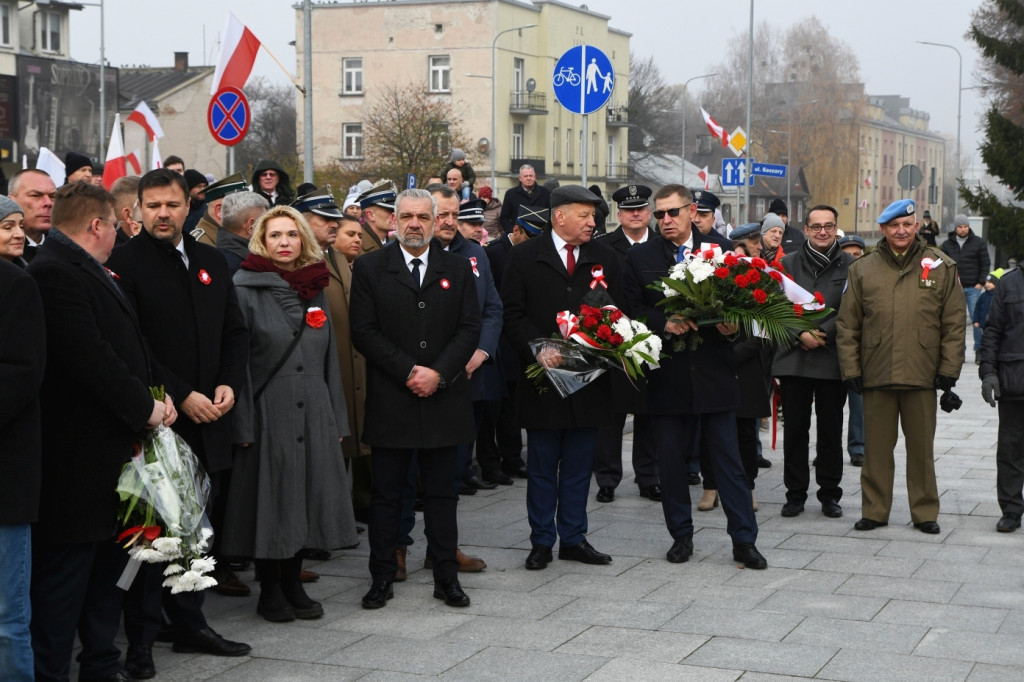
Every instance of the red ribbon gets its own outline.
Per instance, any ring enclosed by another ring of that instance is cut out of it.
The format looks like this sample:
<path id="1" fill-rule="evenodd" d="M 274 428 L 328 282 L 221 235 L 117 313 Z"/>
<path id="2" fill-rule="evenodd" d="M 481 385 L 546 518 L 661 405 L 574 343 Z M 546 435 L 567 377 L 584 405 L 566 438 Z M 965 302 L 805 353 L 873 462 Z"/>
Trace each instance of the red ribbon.
<path id="1" fill-rule="evenodd" d="M 593 266 L 591 272 L 592 280 L 589 286 L 593 291 L 599 283 L 604 289 L 608 288 L 603 272 L 603 265 L 599 264 Z"/>
<path id="2" fill-rule="evenodd" d="M 141 535 L 151 542 L 161 535 L 161 527 L 157 526 L 144 526 L 140 525 L 135 527 L 127 529 L 120 534 L 117 539 L 119 543 L 127 537 Z"/>
<path id="3" fill-rule="evenodd" d="M 477 277 L 481 277 L 480 276 L 477 266 L 477 261 L 476 257 L 470 257 L 469 260 L 472 267 L 473 274 Z"/>
<path id="4" fill-rule="evenodd" d="M 569 340 L 573 340 L 582 345 L 599 349 L 603 348 L 600 344 L 583 334 L 579 333 L 578 321 L 578 317 L 569 311 L 561 311 L 556 316 L 556 321 L 560 332 L 565 339 Z"/>

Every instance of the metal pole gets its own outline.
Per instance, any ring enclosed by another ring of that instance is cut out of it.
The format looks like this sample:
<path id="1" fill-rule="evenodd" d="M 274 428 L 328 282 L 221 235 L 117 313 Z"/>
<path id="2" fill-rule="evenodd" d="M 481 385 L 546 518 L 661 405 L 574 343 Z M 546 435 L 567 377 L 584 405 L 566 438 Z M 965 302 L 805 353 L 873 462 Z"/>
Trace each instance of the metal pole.
<path id="1" fill-rule="evenodd" d="M 684 82 L 682 93 L 681 111 L 682 119 L 682 124 L 681 128 L 682 132 L 681 161 L 681 184 L 686 185 L 685 164 L 686 140 L 686 103 L 687 87 L 689 83 L 695 80 L 717 76 L 717 73 L 711 73 L 690 78 Z"/>
<path id="2" fill-rule="evenodd" d="M 492 192 L 497 195 L 496 178 L 496 112 L 497 108 L 496 103 L 497 98 L 496 67 L 496 44 L 500 36 L 506 33 L 530 28 L 538 26 L 536 24 L 532 24 L 506 29 L 497 33 L 492 41 L 492 60 L 491 81 L 492 85 L 491 110 L 491 126 L 490 159 L 491 168 L 490 179 Z"/>
<path id="3" fill-rule="evenodd" d="M 963 87 L 962 86 L 962 56 L 959 50 L 953 45 L 937 43 L 926 41 L 916 41 L 920 44 L 947 48 L 952 50 L 957 54 L 958 60 L 958 99 L 957 122 L 957 137 L 955 167 L 956 169 L 956 178 L 959 183 L 962 175 L 961 166 L 961 120 L 962 98 Z M 957 189 L 954 193 L 954 216 L 959 212 L 959 194 Z"/>
<path id="4" fill-rule="evenodd" d="M 588 154 L 587 154 L 589 142 L 588 120 L 589 116 L 587 114 L 583 114 L 582 132 L 581 141 L 581 183 L 585 188 L 587 184 L 587 172 Z"/>
<path id="5" fill-rule="evenodd" d="M 304 99 L 303 148 L 304 163 L 303 174 L 304 182 L 312 183 L 314 170 L 313 160 L 313 93 L 312 70 L 312 39 L 311 16 L 311 0 L 304 0 L 303 4 L 304 56 L 303 73 L 304 87 Z"/>
<path id="6" fill-rule="evenodd" d="M 100 29 L 101 34 L 100 55 L 100 102 L 99 106 L 100 118 L 99 126 L 100 130 L 99 142 L 100 146 L 98 158 L 105 159 L 105 151 L 104 147 L 105 133 L 105 94 L 106 90 L 105 67 L 105 32 L 104 9 L 104 0 L 100 0 L 99 4 L 101 16 Z"/>
<path id="7" fill-rule="evenodd" d="M 791 194 L 792 176 L 794 167 L 792 161 L 792 129 L 793 111 L 795 107 L 789 108 L 789 116 L 787 140 L 787 192 L 786 205 L 787 211 L 793 211 L 791 201 Z"/>
<path id="8" fill-rule="evenodd" d="M 750 165 L 751 161 L 749 152 L 752 146 L 751 112 L 753 92 L 753 50 L 754 28 L 754 0 L 750 0 L 749 34 L 748 41 L 748 81 L 746 111 L 746 129 L 748 136 L 746 143 L 746 157 L 748 166 L 747 170 L 748 176 L 752 169 Z M 749 178 L 744 178 L 744 201 L 746 208 L 746 214 L 742 217 L 745 223 L 749 218 Z"/>

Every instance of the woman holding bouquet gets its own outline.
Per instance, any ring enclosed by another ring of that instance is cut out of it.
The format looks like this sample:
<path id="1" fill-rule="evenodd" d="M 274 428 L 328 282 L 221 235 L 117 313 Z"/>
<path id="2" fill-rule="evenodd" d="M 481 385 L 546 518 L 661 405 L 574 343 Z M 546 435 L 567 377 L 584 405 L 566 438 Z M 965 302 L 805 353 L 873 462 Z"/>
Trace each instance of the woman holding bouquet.
<path id="1" fill-rule="evenodd" d="M 251 335 L 249 382 L 235 409 L 236 458 L 228 506 L 223 552 L 229 556 L 254 556 L 262 590 L 256 611 L 272 623 L 323 616 L 323 606 L 307 596 L 300 581 L 301 559 L 296 554 L 304 548 L 334 548 L 358 543 L 340 440 L 349 434 L 346 404 L 340 378 L 333 327 L 326 313 L 328 306 L 324 290 L 330 278 L 323 255 L 306 220 L 291 207 L 273 207 L 257 222 L 250 243 L 250 253 L 234 278 L 240 305 Z"/>

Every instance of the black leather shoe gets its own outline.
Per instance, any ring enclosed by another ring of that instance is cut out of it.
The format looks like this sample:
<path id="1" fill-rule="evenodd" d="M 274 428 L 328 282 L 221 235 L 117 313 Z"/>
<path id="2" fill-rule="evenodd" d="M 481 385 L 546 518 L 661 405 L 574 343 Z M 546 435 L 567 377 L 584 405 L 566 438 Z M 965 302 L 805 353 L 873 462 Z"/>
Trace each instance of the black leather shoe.
<path id="1" fill-rule="evenodd" d="M 759 456 L 757 463 L 758 468 L 771 468 L 772 462 L 763 456 Z"/>
<path id="2" fill-rule="evenodd" d="M 858 467 L 862 467 L 864 458 L 863 454 L 850 454 L 850 462 L 852 466 Z"/>
<path id="3" fill-rule="evenodd" d="M 924 533 L 929 534 L 940 534 L 940 527 L 938 523 L 934 521 L 924 521 L 926 522 L 914 523 L 914 527 Z"/>
<path id="4" fill-rule="evenodd" d="M 269 622 L 289 622 L 295 620 L 296 614 L 284 594 L 280 583 L 262 583 L 259 599 L 257 605 L 257 613 Z"/>
<path id="5" fill-rule="evenodd" d="M 666 555 L 667 560 L 672 563 L 686 563 L 693 553 L 693 547 L 692 534 L 688 534 L 676 540 Z"/>
<path id="6" fill-rule="evenodd" d="M 147 678 L 134 678 L 124 668 L 111 676 L 101 678 L 83 677 L 78 678 L 78 682 L 131 682 L 135 679 L 149 679 Z M 151 675 L 149 675 L 150 678 L 155 676 L 155 672 Z"/>
<path id="7" fill-rule="evenodd" d="M 733 546 L 733 556 L 734 560 L 742 563 L 747 568 L 759 570 L 767 568 L 767 561 L 756 548 L 753 543 L 741 543 Z"/>
<path id="8" fill-rule="evenodd" d="M 831 501 L 822 502 L 822 511 L 825 516 L 831 518 L 842 518 L 843 512 L 841 507 L 837 502 L 829 500 Z"/>
<path id="9" fill-rule="evenodd" d="M 528 475 L 526 467 L 523 465 L 519 465 L 519 466 L 508 468 L 503 467 L 502 470 L 505 474 L 514 478 L 526 479 Z"/>
<path id="10" fill-rule="evenodd" d="M 604 565 L 612 562 L 612 557 L 599 552 L 585 540 L 577 545 L 573 546 L 560 545 L 559 552 L 559 560 L 565 560 L 578 561 L 583 563 L 595 565 Z"/>
<path id="11" fill-rule="evenodd" d="M 434 598 L 444 600 L 446 605 L 454 607 L 466 607 L 470 605 L 470 599 L 462 589 L 458 578 L 451 578 L 435 581 L 435 585 L 433 594 Z"/>
<path id="12" fill-rule="evenodd" d="M 458 494 L 461 496 L 469 496 L 477 494 L 477 489 L 473 487 L 467 485 L 463 483 L 460 487 Z M 422 511 L 422 506 L 421 508 L 415 511 Z"/>
<path id="13" fill-rule="evenodd" d="M 881 522 L 866 518 L 862 518 L 854 524 L 854 529 L 860 531 L 869 531 L 881 527 L 887 526 L 887 522 Z"/>
<path id="14" fill-rule="evenodd" d="M 325 549 L 305 548 L 296 553 L 296 557 L 304 559 L 322 561 L 326 561 L 332 558 L 331 552 Z"/>
<path id="15" fill-rule="evenodd" d="M 695 473 L 687 473 L 687 479 L 688 485 L 694 486 L 701 484 L 701 478 L 699 474 Z"/>
<path id="16" fill-rule="evenodd" d="M 1011 513 L 1005 513 L 997 523 L 996 528 L 998 532 L 1012 532 L 1021 526 L 1021 516 Z"/>
<path id="17" fill-rule="evenodd" d="M 372 582 L 370 590 L 362 597 L 362 606 L 366 609 L 378 609 L 386 606 L 386 601 L 394 598 L 392 581 L 380 579 L 376 579 Z"/>
<path id="18" fill-rule="evenodd" d="M 804 511 L 804 503 L 786 502 L 783 506 L 781 512 L 781 516 L 786 517 L 795 517 Z"/>
<path id="19" fill-rule="evenodd" d="M 534 545 L 531 550 L 525 562 L 525 568 L 528 570 L 543 570 L 553 560 L 552 548 L 539 545 Z"/>
<path id="20" fill-rule="evenodd" d="M 282 584 L 282 591 L 287 602 L 291 607 L 294 613 L 295 618 L 306 620 L 318 619 L 324 615 L 324 610 L 322 604 L 310 598 L 306 593 L 302 586 L 301 582 L 287 584 Z"/>
<path id="21" fill-rule="evenodd" d="M 476 475 L 463 479 L 463 485 L 466 487 L 470 487 L 479 490 L 492 490 L 496 488 L 497 484 L 485 482 L 476 476 Z"/>
<path id="22" fill-rule="evenodd" d="M 514 480 L 509 476 L 499 471 L 495 471 L 483 475 L 483 479 L 488 482 L 497 485 L 514 485 Z"/>
<path id="23" fill-rule="evenodd" d="M 201 653 L 210 655 L 232 657 L 248 655 L 251 651 L 251 647 L 246 644 L 227 640 L 208 627 L 201 630 L 191 632 L 177 637 L 172 649 L 175 653 Z"/>
<path id="24" fill-rule="evenodd" d="M 140 680 L 150 679 L 156 676 L 156 671 L 152 655 L 152 647 L 149 645 L 130 645 L 127 650 L 125 665 L 125 670 L 133 679 Z"/>
<path id="25" fill-rule="evenodd" d="M 656 484 L 640 489 L 640 495 L 653 501 L 658 502 L 662 501 L 662 491 L 659 484 Z"/>
<path id="26" fill-rule="evenodd" d="M 615 497 L 615 489 L 610 486 L 600 486 L 595 500 L 602 503 L 609 503 L 613 501 Z"/>

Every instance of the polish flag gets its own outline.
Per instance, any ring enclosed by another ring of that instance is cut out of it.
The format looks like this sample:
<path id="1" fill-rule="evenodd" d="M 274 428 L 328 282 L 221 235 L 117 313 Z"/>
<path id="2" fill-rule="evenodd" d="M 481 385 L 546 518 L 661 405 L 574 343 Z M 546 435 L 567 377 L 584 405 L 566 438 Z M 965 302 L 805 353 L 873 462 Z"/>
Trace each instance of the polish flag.
<path id="1" fill-rule="evenodd" d="M 103 179 L 103 185 L 109 191 L 116 180 L 127 175 L 127 168 L 121 129 L 120 114 L 116 113 L 114 120 L 104 166 Z"/>
<path id="2" fill-rule="evenodd" d="M 154 170 L 162 168 L 162 158 L 160 153 L 158 140 L 154 140 L 152 150 L 152 154 L 151 158 L 152 162 L 151 169 L 149 170 Z"/>
<path id="3" fill-rule="evenodd" d="M 223 35 L 220 55 L 213 79 L 210 95 L 214 95 L 224 87 L 231 86 L 241 90 L 249 77 L 261 43 L 255 35 L 230 11 Z"/>
<path id="4" fill-rule="evenodd" d="M 858 209 L 860 209 L 867 208 L 868 204 L 867 200 L 861 200 L 858 205 Z"/>
<path id="5" fill-rule="evenodd" d="M 706 124 L 713 137 L 720 140 L 723 147 L 728 146 L 729 140 L 729 136 L 725 129 L 720 125 L 701 107 L 701 113 Z"/>
<path id="6" fill-rule="evenodd" d="M 704 189 L 707 190 L 709 189 L 709 184 L 708 167 L 706 166 L 698 172 L 698 178 L 702 180 L 704 184 Z"/>
<path id="7" fill-rule="evenodd" d="M 869 189 L 872 185 L 872 179 L 869 175 L 865 180 L 865 186 Z"/>
<path id="8" fill-rule="evenodd" d="M 133 170 L 135 175 L 142 175 L 140 162 L 141 154 L 140 150 L 136 149 L 126 157 L 127 164 L 130 165 Z"/>
<path id="9" fill-rule="evenodd" d="M 139 104 L 127 118 L 125 122 L 130 121 L 136 123 L 141 126 L 146 130 L 148 138 L 151 142 L 158 138 L 163 137 L 164 133 L 157 118 L 145 102 L 142 100 Z"/>

